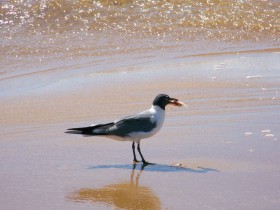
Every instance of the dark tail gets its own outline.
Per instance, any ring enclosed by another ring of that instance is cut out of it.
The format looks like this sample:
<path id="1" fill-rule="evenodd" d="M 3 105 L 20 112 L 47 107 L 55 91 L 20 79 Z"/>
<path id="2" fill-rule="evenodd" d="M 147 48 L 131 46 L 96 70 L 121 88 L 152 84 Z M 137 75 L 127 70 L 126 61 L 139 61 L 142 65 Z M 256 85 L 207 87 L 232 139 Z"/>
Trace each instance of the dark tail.
<path id="1" fill-rule="evenodd" d="M 115 124 L 113 123 L 109 123 L 107 124 L 101 124 L 92 126 L 76 128 L 70 128 L 64 133 L 74 134 L 91 135 L 107 135 L 107 129 L 113 125 Z"/>

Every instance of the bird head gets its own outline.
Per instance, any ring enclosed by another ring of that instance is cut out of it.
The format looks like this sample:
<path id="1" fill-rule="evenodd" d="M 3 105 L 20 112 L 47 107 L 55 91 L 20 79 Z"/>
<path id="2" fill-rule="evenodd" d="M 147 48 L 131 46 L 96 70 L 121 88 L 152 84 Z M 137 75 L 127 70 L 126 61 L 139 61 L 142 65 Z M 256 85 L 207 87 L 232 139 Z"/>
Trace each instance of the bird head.
<path id="1" fill-rule="evenodd" d="M 156 96 L 153 102 L 153 105 L 156 105 L 160 107 L 164 110 L 165 110 L 165 106 L 169 105 L 169 104 L 174 106 L 178 106 L 180 107 L 185 105 L 187 105 L 175 98 L 172 98 L 165 94 L 160 94 Z"/>

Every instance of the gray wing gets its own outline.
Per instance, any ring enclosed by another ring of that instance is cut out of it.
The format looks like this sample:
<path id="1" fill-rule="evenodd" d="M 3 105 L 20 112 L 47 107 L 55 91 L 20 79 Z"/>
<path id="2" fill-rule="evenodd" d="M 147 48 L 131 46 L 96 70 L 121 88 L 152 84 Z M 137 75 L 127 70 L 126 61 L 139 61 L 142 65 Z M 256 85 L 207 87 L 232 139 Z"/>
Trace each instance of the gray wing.
<path id="1" fill-rule="evenodd" d="M 116 122 L 115 123 L 113 126 L 108 129 L 108 134 L 122 137 L 129 137 L 129 134 L 135 132 L 139 131 L 142 132 L 149 132 L 156 127 L 156 122 L 153 122 L 152 119 L 152 114 L 148 112 L 144 112 L 136 115 L 130 116 L 122 119 Z"/>

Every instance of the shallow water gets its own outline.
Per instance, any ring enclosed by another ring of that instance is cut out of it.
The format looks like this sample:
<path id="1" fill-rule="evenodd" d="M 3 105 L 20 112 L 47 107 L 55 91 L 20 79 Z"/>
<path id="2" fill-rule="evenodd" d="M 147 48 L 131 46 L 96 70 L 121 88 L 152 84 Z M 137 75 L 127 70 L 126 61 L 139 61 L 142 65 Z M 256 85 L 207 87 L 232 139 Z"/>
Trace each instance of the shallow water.
<path id="1" fill-rule="evenodd" d="M 2 1 L 0 9 L 0 44 L 1 78 L 6 78 L 11 76 L 28 74 L 33 72 L 52 71 L 58 69 L 67 76 L 71 70 L 83 66 L 85 71 L 92 71 L 103 70 L 111 67 L 122 66 L 171 58 L 178 55 L 184 56 L 215 52 L 236 52 L 251 49 L 262 49 L 279 48 L 279 36 L 280 5 L 278 1 L 262 1 L 258 0 L 238 1 L 202 0 L 198 1 L 160 0 L 143 1 L 123 0 L 112 1 L 106 0 L 97 1 L 77 0 L 32 0 L 26 1 L 15 0 L 11 1 Z"/>

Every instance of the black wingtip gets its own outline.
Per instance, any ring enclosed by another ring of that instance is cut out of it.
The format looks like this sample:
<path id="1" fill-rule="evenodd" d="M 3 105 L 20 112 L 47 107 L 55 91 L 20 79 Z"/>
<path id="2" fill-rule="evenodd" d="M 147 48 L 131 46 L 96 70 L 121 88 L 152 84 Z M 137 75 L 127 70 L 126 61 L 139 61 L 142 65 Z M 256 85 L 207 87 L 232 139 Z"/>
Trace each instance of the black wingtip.
<path id="1" fill-rule="evenodd" d="M 66 129 L 68 130 L 64 133 L 72 134 L 76 134 L 91 135 L 107 135 L 106 130 L 106 129 L 115 124 L 112 122 L 110 123 L 104 124 L 100 124 L 86 127 L 72 128 Z M 98 129 L 98 131 L 96 130 L 94 129 Z"/>
<path id="2" fill-rule="evenodd" d="M 85 127 L 73 128 L 66 129 L 68 130 L 64 132 L 66 133 L 69 134 L 78 134 L 89 135 L 93 135 L 93 126 L 88 126 L 90 127 Z"/>
<path id="3" fill-rule="evenodd" d="M 68 130 L 63 133 L 70 134 L 82 134 L 82 132 L 77 130 L 66 129 Z"/>

